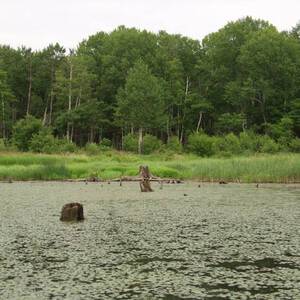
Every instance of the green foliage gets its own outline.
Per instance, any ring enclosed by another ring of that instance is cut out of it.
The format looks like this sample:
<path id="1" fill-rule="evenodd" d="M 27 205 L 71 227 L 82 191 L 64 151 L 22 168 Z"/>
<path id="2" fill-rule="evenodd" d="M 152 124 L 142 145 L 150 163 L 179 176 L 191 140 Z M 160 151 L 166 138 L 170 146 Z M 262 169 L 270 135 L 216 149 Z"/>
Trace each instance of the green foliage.
<path id="1" fill-rule="evenodd" d="M 247 132 L 242 132 L 239 134 L 239 138 L 240 142 L 241 151 L 245 153 L 250 153 L 257 152 L 259 149 L 259 144 L 258 139 L 259 137 L 252 131 L 245 131 Z"/>
<path id="2" fill-rule="evenodd" d="M 300 153 L 300 138 L 294 138 L 296 139 L 292 139 L 289 145 L 289 147 L 291 151 L 296 153 Z"/>
<path id="3" fill-rule="evenodd" d="M 142 60 L 138 60 L 135 64 L 133 68 L 129 70 L 129 71 L 124 89 L 120 89 L 117 96 L 118 102 L 118 110 L 117 114 L 123 120 L 123 124 L 145 129 L 158 127 L 162 123 L 164 107 L 163 106 L 163 91 L 162 86 L 158 78 L 155 77 L 150 71 L 148 67 Z"/>
<path id="4" fill-rule="evenodd" d="M 275 124 L 269 124 L 267 130 L 267 132 L 273 139 L 278 140 L 281 138 L 285 138 L 288 140 L 290 140 L 291 139 L 293 135 L 293 130 L 292 132 L 293 126 L 293 120 L 289 117 L 282 117 L 279 122 Z"/>
<path id="5" fill-rule="evenodd" d="M 189 134 L 188 140 L 187 149 L 191 152 L 196 154 L 200 156 L 209 156 L 213 154 L 213 149 L 214 139 L 203 133 L 194 133 L 190 135 Z"/>
<path id="6" fill-rule="evenodd" d="M 39 133 L 43 126 L 42 127 L 42 122 L 38 119 L 32 116 L 29 116 L 24 119 L 19 120 L 15 125 L 13 129 L 13 143 L 17 146 L 19 150 L 26 151 L 30 150 L 29 149 L 30 142 L 32 138 L 35 134 L 39 134 Z"/>
<path id="7" fill-rule="evenodd" d="M 269 136 L 265 135 L 260 137 L 260 147 L 259 151 L 263 153 L 274 153 L 279 152 L 280 148 L 278 144 L 272 139 Z"/>
<path id="8" fill-rule="evenodd" d="M 105 152 L 97 156 L 88 156 L 75 154 L 69 155 L 56 155 L 13 153 L 5 154 L 4 152 L 0 157 L 0 180 L 9 178 L 21 180 L 41 180 L 79 178 L 85 179 L 92 175 L 96 175 L 101 178 L 106 179 L 110 179 L 117 178 L 121 176 L 137 176 L 139 164 L 148 164 L 151 172 L 157 176 L 208 181 L 219 181 L 219 180 L 247 182 L 299 182 L 300 178 L 300 163 L 299 154 L 258 154 L 251 156 L 243 157 L 221 158 L 200 158 L 193 155 L 176 155 L 167 161 L 159 155 L 145 156 L 143 157 L 127 153 L 123 153 L 113 152 L 109 153 Z"/>
<path id="9" fill-rule="evenodd" d="M 96 155 L 100 154 L 100 148 L 98 144 L 94 143 L 90 143 L 86 144 L 85 148 L 85 152 L 89 155 Z"/>
<path id="10" fill-rule="evenodd" d="M 138 150 L 138 139 L 136 135 L 132 134 L 127 134 L 127 135 L 123 137 L 123 150 L 133 152 L 137 152 Z"/>
<path id="11" fill-rule="evenodd" d="M 0 153 L 2 151 L 6 151 L 7 149 L 4 139 L 0 139 Z"/>
<path id="12" fill-rule="evenodd" d="M 174 136 L 170 137 L 168 142 L 166 146 L 167 149 L 176 153 L 181 153 L 183 149 L 182 146 L 182 145 L 179 140 L 177 136 Z"/>
<path id="13" fill-rule="evenodd" d="M 240 141 L 238 137 L 232 133 L 229 133 L 229 134 L 223 137 L 216 137 L 214 141 L 214 152 L 220 154 L 222 154 L 226 156 L 236 154 L 240 154 L 242 149 Z"/>
<path id="14" fill-rule="evenodd" d="M 73 153 L 77 151 L 78 150 L 77 146 L 73 142 L 69 141 L 66 139 L 58 139 L 58 152 L 65 153 L 63 152 L 69 153 Z"/>
<path id="15" fill-rule="evenodd" d="M 228 133 L 232 132 L 237 134 L 241 132 L 243 130 L 243 126 L 245 123 L 245 117 L 241 114 L 232 113 L 234 114 L 227 113 L 223 113 L 219 118 L 216 125 L 217 129 L 220 134 Z"/>
<path id="16" fill-rule="evenodd" d="M 150 154 L 154 152 L 159 150 L 161 148 L 162 144 L 162 142 L 156 137 L 152 135 L 148 134 L 146 134 L 143 139 L 143 154 Z"/>
<path id="17" fill-rule="evenodd" d="M 32 138 L 30 140 L 29 146 L 29 150 L 33 152 L 46 153 L 52 153 L 57 152 L 58 148 L 57 146 L 58 142 L 56 138 L 52 135 L 51 131 L 47 128 L 43 128 L 37 133 L 33 134 Z"/>
<path id="18" fill-rule="evenodd" d="M 103 138 L 100 143 L 101 146 L 110 147 L 112 146 L 112 144 L 111 140 L 107 138 Z"/>
<path id="19" fill-rule="evenodd" d="M 84 145 L 90 141 L 99 141 L 103 135 L 114 143 L 118 148 L 121 144 L 121 133 L 132 127 L 140 132 L 140 138 L 144 132 L 156 133 L 156 137 L 165 137 L 176 133 L 180 142 L 184 144 L 192 132 L 202 130 L 212 136 L 234 133 L 239 136 L 240 152 L 237 139 L 231 137 L 233 145 L 224 138 L 206 138 L 213 146 L 213 151 L 202 149 L 200 155 L 231 155 L 235 153 L 268 152 L 277 151 L 274 142 L 280 146 L 280 151 L 288 151 L 295 136 L 299 137 L 300 127 L 300 59 L 299 23 L 289 32 L 280 32 L 272 25 L 265 21 L 246 17 L 227 24 L 216 32 L 210 34 L 201 41 L 163 31 L 156 33 L 121 26 L 109 33 L 99 32 L 82 41 L 76 50 L 68 52 L 59 44 L 52 44 L 44 49 L 34 51 L 30 48 L 23 47 L 16 49 L 0 45 L 0 138 L 4 138 L 8 145 L 15 145 L 19 150 L 26 151 L 31 147 L 32 151 L 58 152 L 63 150 L 76 151 L 75 144 Z M 162 148 L 170 152 L 181 152 L 181 144 L 174 138 Z M 55 140 L 48 134 L 39 133 L 40 124 L 52 127 Z M 111 143 L 105 140 L 100 142 L 100 150 L 110 153 Z M 65 136 L 74 141 L 74 145 L 57 139 Z M 269 135 L 274 141 L 264 140 L 263 134 Z M 130 150 L 136 152 L 136 148 L 133 141 Z"/>

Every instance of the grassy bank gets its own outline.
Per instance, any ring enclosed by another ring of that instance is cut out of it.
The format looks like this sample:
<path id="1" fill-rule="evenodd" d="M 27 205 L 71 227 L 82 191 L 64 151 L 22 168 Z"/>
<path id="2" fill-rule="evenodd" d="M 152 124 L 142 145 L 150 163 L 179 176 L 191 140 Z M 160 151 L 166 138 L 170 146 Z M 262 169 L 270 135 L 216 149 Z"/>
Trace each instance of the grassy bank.
<path id="1" fill-rule="evenodd" d="M 117 178 L 121 176 L 133 176 L 137 174 L 139 164 L 145 164 L 149 165 L 151 172 L 156 176 L 172 178 L 179 178 L 189 180 L 214 181 L 222 180 L 238 182 L 277 182 L 285 183 L 300 182 L 300 154 L 289 154 L 261 155 L 246 157 L 216 158 L 204 158 L 188 155 L 155 155 L 141 156 L 119 152 L 106 152 L 99 156 L 75 155 L 51 155 L 24 153 L 0 153 L 0 180 L 6 180 L 10 178 L 14 180 L 47 180 L 80 179 L 88 178 L 92 176 L 96 176 L 102 179 L 110 179 Z"/>

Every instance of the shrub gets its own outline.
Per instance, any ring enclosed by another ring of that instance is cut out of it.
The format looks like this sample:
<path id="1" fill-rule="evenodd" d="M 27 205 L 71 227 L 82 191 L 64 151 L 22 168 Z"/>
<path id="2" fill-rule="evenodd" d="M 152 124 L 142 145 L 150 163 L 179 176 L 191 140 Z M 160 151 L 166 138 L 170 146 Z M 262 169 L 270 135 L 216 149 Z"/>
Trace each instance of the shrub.
<path id="1" fill-rule="evenodd" d="M 44 128 L 38 133 L 34 134 L 29 143 L 29 150 L 33 152 L 48 153 L 53 153 L 57 151 L 58 149 L 58 140 L 52 135 L 51 130 L 47 129 L 48 128 Z"/>
<path id="2" fill-rule="evenodd" d="M 77 147 L 74 143 L 69 141 L 66 139 L 60 139 L 56 140 L 58 141 L 58 148 L 57 148 L 59 152 L 68 152 L 72 153 L 77 151 Z"/>
<path id="3" fill-rule="evenodd" d="M 221 134 L 233 132 L 238 133 L 242 131 L 243 129 L 243 123 L 245 123 L 245 117 L 243 114 L 239 114 L 233 113 L 232 114 L 228 113 L 225 113 L 221 115 L 217 121 L 216 127 L 219 133 Z"/>
<path id="4" fill-rule="evenodd" d="M 269 136 L 265 135 L 260 137 L 260 152 L 265 153 L 275 153 L 279 151 L 280 149 L 279 145 L 271 138 Z"/>
<path id="5" fill-rule="evenodd" d="M 189 134 L 187 147 L 188 151 L 192 152 L 200 156 L 209 156 L 213 154 L 213 147 L 214 139 L 203 133 L 194 133 L 190 135 Z"/>
<path id="6" fill-rule="evenodd" d="M 88 143 L 87 145 L 86 143 L 85 150 L 88 155 L 97 155 L 101 152 L 100 151 L 99 145 L 98 145 L 95 143 Z"/>
<path id="7" fill-rule="evenodd" d="M 294 120 L 289 117 L 283 117 L 278 123 L 274 124 L 268 124 L 267 127 L 266 131 L 269 136 L 277 141 L 282 138 L 285 142 L 285 144 L 288 144 L 291 140 L 293 136 L 293 121 Z"/>
<path id="8" fill-rule="evenodd" d="M 177 136 L 171 136 L 166 146 L 167 149 L 174 152 L 179 153 L 183 152 L 182 151 L 182 146 Z"/>
<path id="9" fill-rule="evenodd" d="M 108 138 L 103 138 L 100 143 L 100 146 L 111 147 L 112 145 L 111 139 L 110 141 Z"/>
<path id="10" fill-rule="evenodd" d="M 106 151 L 111 150 L 112 144 L 111 140 L 107 139 L 108 138 L 103 138 L 100 143 L 99 147 L 100 151 Z"/>
<path id="11" fill-rule="evenodd" d="M 127 151 L 136 152 L 138 151 L 138 139 L 136 135 L 132 134 L 127 134 L 127 135 L 123 137 L 123 150 Z"/>
<path id="12" fill-rule="evenodd" d="M 43 127 L 42 122 L 38 119 L 32 116 L 28 116 L 24 119 L 22 119 L 17 122 L 13 128 L 13 143 L 16 145 L 18 149 L 24 151 L 28 151 L 30 142 L 33 136 L 34 135 L 39 133 L 39 132 Z"/>
<path id="13" fill-rule="evenodd" d="M 230 133 L 223 137 L 215 137 L 214 140 L 214 152 L 218 153 L 222 153 L 226 154 L 226 156 L 233 154 L 237 154 L 241 153 L 241 148 L 240 141 L 238 137 L 232 133 Z"/>
<path id="14" fill-rule="evenodd" d="M 240 145 L 242 153 L 243 152 L 255 152 L 259 150 L 259 136 L 255 134 L 255 133 L 251 131 L 246 131 L 248 132 L 241 132 L 239 136 Z"/>
<path id="15" fill-rule="evenodd" d="M 300 138 L 295 138 L 292 140 L 291 141 L 289 145 L 290 150 L 293 152 L 300 153 Z"/>
<path id="16" fill-rule="evenodd" d="M 6 151 L 7 149 L 4 139 L 0 139 L 0 151 Z"/>
<path id="17" fill-rule="evenodd" d="M 156 137 L 152 135 L 148 134 L 146 134 L 143 139 L 143 144 L 142 148 L 143 154 L 150 154 L 158 150 L 159 150 L 162 145 L 162 142 Z"/>

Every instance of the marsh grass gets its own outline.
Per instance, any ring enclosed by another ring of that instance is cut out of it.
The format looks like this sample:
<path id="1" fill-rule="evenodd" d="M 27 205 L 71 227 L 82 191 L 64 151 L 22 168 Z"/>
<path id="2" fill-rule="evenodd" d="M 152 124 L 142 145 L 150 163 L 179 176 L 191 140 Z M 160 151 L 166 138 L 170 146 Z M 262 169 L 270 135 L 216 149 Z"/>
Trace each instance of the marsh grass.
<path id="1" fill-rule="evenodd" d="M 181 155 L 177 154 L 169 155 L 148 155 L 142 156 L 114 151 L 109 151 L 97 156 L 88 156 L 83 154 L 61 155 L 52 155 L 24 153 L 0 153 L 0 180 L 6 180 L 10 178 L 14 180 L 47 180 L 80 179 L 96 176 L 102 179 L 113 179 L 122 176 L 132 176 L 137 175 L 139 164 L 147 164 L 154 175 L 161 177 L 206 181 L 216 181 L 223 180 L 235 182 L 280 182 L 284 183 L 293 182 L 300 182 L 300 154 L 255 155 L 247 157 L 213 158 L 202 158 L 192 155 Z"/>

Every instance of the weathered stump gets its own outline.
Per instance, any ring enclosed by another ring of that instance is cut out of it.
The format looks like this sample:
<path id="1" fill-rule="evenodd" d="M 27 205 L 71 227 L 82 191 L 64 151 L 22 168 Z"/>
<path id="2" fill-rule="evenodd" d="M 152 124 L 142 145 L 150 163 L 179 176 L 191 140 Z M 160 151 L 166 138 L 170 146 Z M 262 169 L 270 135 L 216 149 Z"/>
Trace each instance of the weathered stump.
<path id="1" fill-rule="evenodd" d="M 60 220 L 63 221 L 79 221 L 84 220 L 83 207 L 80 203 L 67 203 L 69 204 L 65 204 L 62 209 L 61 214 Z"/>
<path id="2" fill-rule="evenodd" d="M 149 170 L 148 166 L 140 166 L 139 169 L 139 174 L 141 178 L 140 185 L 141 192 L 151 192 L 153 191 L 150 184 L 151 175 Z"/>

